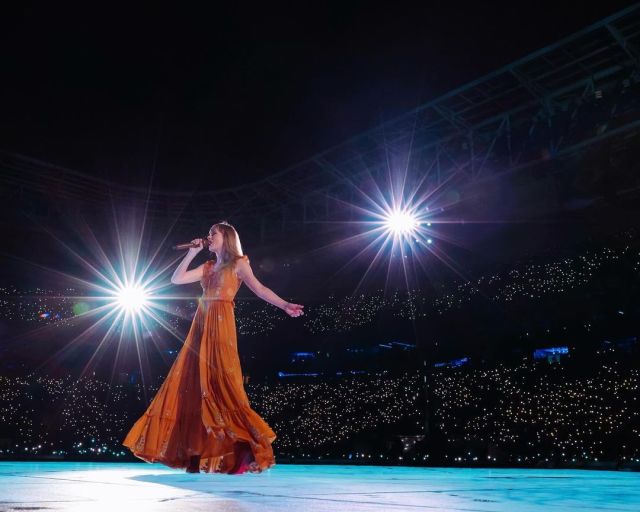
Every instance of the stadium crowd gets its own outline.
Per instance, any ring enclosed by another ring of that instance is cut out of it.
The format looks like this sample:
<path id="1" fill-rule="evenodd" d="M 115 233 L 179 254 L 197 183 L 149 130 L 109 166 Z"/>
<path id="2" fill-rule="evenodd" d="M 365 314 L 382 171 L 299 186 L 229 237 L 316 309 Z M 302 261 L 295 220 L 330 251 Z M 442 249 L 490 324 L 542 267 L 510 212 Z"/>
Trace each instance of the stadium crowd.
<path id="1" fill-rule="evenodd" d="M 395 319 L 388 326 L 423 318 L 435 329 L 439 317 L 447 320 L 440 327 L 458 337 L 477 331 L 468 346 L 491 347 L 492 353 L 448 353 L 449 348 L 418 339 L 417 345 L 404 344 L 404 353 L 419 364 L 407 365 L 405 359 L 392 362 L 384 350 L 381 365 L 369 365 L 357 349 L 350 360 L 334 352 L 330 367 L 327 359 L 311 361 L 316 371 L 294 376 L 257 375 L 251 368 L 252 379 L 245 385 L 252 405 L 276 431 L 275 451 L 280 460 L 332 460 L 422 464 L 585 465 L 607 461 L 615 465 L 640 464 L 640 371 L 638 367 L 637 314 L 640 309 L 640 238 L 634 230 L 615 236 L 610 243 L 577 251 L 572 256 L 555 254 L 444 288 L 438 294 L 416 291 L 388 296 L 372 294 L 331 299 L 309 306 L 303 329 L 310 341 L 341 334 L 345 339 L 364 327 L 370 335 L 380 329 L 380 319 Z M 120 443 L 129 428 L 142 413 L 161 384 L 165 370 L 153 381 L 142 381 L 129 373 L 114 379 L 93 375 L 56 377 L 35 371 L 7 371 L 12 359 L 4 352 L 0 367 L 0 457 L 42 457 L 128 459 L 132 457 Z M 32 290 L 0 289 L 0 319 L 55 328 L 90 310 L 90 306 L 74 298 L 74 291 Z M 285 316 L 255 302 L 237 301 L 237 319 L 240 336 L 267 335 Z M 532 344 L 560 335 L 569 340 L 564 355 L 549 362 L 532 357 Z M 196 301 L 175 301 L 170 318 L 188 322 L 196 308 Z M 501 317 L 490 316 L 481 304 L 499 305 Z M 434 364 L 438 360 L 466 356 L 460 364 Z M 502 329 L 510 320 L 521 335 Z"/>
<path id="2" fill-rule="evenodd" d="M 640 370 L 618 355 L 603 352 L 598 355 L 603 365 L 588 371 L 574 364 L 525 361 L 515 366 L 437 368 L 427 372 L 409 372 L 397 375 L 385 372 L 318 380 L 310 377 L 290 382 L 277 381 L 246 385 L 251 403 L 279 435 L 273 446 L 280 457 L 298 459 L 364 459 L 386 463 L 516 464 L 582 464 L 609 460 L 620 464 L 640 462 Z M 25 377 L 0 377 L 0 455 L 4 457 L 55 455 L 66 458 L 131 458 L 128 452 L 120 443 L 128 428 L 142 412 L 162 381 L 144 387 L 139 383 L 112 384 L 97 378 L 54 378 L 32 375 Z"/>

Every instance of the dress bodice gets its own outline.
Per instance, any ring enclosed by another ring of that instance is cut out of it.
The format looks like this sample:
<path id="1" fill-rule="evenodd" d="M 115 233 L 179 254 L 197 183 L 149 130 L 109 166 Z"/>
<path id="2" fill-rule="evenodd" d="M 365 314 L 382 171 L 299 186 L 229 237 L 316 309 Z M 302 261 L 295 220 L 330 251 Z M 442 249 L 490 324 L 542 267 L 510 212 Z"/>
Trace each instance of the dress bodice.
<path id="1" fill-rule="evenodd" d="M 205 263 L 203 269 L 203 276 L 200 282 L 203 289 L 203 299 L 208 300 L 220 300 L 233 301 L 242 281 L 237 275 L 233 266 L 228 266 L 218 271 L 213 270 L 214 262 L 210 260 Z"/>

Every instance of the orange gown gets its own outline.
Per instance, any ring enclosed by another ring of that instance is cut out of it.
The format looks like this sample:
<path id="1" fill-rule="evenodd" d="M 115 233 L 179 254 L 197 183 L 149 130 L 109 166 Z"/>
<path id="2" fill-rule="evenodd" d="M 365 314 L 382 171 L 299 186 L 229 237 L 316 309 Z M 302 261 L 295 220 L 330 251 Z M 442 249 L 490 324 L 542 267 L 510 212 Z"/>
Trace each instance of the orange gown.
<path id="1" fill-rule="evenodd" d="M 173 468 L 188 468 L 192 457 L 199 456 L 199 471 L 234 474 L 244 473 L 254 460 L 262 471 L 276 464 L 271 444 L 277 437 L 267 423 L 251 408 L 245 391 L 238 352 L 233 300 L 241 284 L 241 280 L 230 266 L 219 271 L 213 271 L 213 261 L 205 263 L 201 283 L 203 292 L 189 332 L 182 348 L 163 383 L 142 417 L 134 424 L 122 444 L 130 449 L 135 456 L 150 463 L 158 462 Z"/>

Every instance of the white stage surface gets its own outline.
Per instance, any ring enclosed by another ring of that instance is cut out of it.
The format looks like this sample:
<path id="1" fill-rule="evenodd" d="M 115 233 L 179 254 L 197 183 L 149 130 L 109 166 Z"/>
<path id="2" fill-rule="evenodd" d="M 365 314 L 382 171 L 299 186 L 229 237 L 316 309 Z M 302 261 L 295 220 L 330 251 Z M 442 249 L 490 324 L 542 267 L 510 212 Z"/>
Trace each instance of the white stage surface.
<path id="1" fill-rule="evenodd" d="M 0 462 L 0 512 L 19 510 L 42 511 L 107 511 L 111 512 L 184 511 L 258 512 L 265 511 L 448 511 L 484 512 L 573 511 L 640 511 L 640 473 L 574 470 L 425 468 L 377 466 L 336 466 L 279 464 L 262 474 L 225 475 L 207 474 L 189 474 L 156 464 L 136 463 Z"/>

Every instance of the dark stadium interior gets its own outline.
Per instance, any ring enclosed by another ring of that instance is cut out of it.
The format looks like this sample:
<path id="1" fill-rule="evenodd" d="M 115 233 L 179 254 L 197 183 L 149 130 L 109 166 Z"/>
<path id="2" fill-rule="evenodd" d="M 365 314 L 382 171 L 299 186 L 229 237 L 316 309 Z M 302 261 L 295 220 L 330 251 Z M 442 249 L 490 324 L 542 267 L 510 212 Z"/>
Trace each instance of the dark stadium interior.
<path id="1" fill-rule="evenodd" d="M 464 38 L 448 35 L 438 20 L 453 18 L 456 6 L 438 7 L 435 17 L 423 10 L 404 25 L 376 7 L 362 17 L 356 7 L 327 10 L 304 30 L 293 13 L 268 26 L 257 11 L 242 28 L 217 24 L 211 34 L 204 19 L 191 32 L 183 26 L 166 38 L 171 12 L 158 12 L 136 36 L 142 12 L 133 12 L 120 38 L 108 39 L 112 26 L 106 18 L 97 34 L 87 27 L 72 31 L 47 21 L 48 10 L 15 8 L 16 25 L 1 37 L 21 45 L 19 53 L 3 49 L 9 78 L 0 84 L 0 223 L 3 241 L 0 255 L 0 458 L 48 458 L 66 460 L 136 460 L 120 446 L 123 434 L 154 395 L 179 351 L 198 304 L 200 285 L 171 286 L 170 276 L 182 255 L 170 246 L 204 235 L 213 223 L 225 218 L 237 228 L 256 277 L 283 297 L 305 305 L 305 316 L 294 320 L 241 287 L 235 306 L 241 363 L 251 404 L 279 432 L 274 448 L 282 460 L 375 464 L 638 468 L 640 460 L 640 56 L 640 8 L 617 2 L 590 8 L 564 7 L 570 17 L 500 2 L 492 14 L 478 6 L 469 8 L 477 19 Z M 130 327 L 91 316 L 104 301 L 92 283 L 133 247 L 139 265 L 152 267 L 163 307 L 133 335 Z M 382 250 L 364 235 L 378 191 L 396 188 L 422 198 L 429 247 L 407 239 L 407 249 Z M 304 40 L 293 46 L 273 33 L 287 28 Z M 515 44 L 487 38 L 493 29 Z M 332 40 L 326 25 L 340 18 Z M 138 37 L 142 46 L 130 53 L 130 42 Z M 375 43 L 368 32 L 388 33 Z"/>

